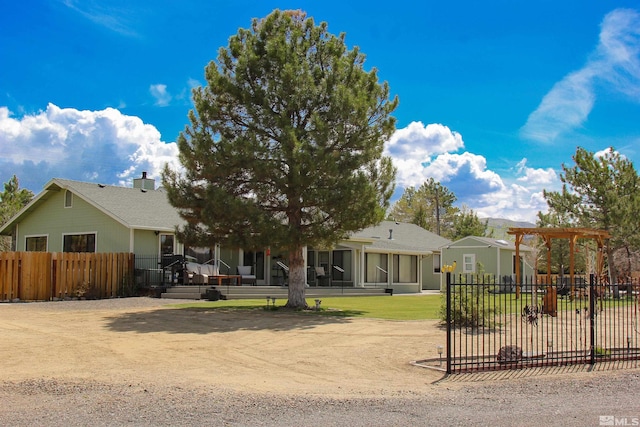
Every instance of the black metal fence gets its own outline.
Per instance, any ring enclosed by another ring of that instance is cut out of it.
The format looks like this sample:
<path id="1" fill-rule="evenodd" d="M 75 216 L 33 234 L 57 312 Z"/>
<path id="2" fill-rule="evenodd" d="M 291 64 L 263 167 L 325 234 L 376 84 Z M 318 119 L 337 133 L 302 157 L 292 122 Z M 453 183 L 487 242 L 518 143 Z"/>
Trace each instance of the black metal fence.
<path id="1" fill-rule="evenodd" d="M 447 272 L 446 315 L 447 337 L 447 373 L 454 373 L 582 364 L 607 363 L 637 367 L 640 359 L 639 339 L 640 295 L 638 285 L 624 284 L 612 286 L 597 282 L 595 277 L 558 278 L 550 283 L 544 283 L 544 278 L 527 278 L 518 284 L 510 276 L 498 277 L 483 275 L 453 275 Z"/>
<path id="2" fill-rule="evenodd" d="M 135 255 L 135 265 L 134 274 L 137 287 L 142 288 L 165 287 L 176 283 L 182 270 L 183 261 L 183 257 L 174 255 L 169 256 L 147 255 Z"/>

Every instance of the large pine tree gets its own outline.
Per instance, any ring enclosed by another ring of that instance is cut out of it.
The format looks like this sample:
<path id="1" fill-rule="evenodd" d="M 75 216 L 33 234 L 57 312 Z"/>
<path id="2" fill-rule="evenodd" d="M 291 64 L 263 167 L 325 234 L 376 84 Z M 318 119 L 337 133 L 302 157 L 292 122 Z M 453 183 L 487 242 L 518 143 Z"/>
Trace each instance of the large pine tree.
<path id="1" fill-rule="evenodd" d="M 425 229 L 446 237 L 450 237 L 454 233 L 453 229 L 454 217 L 458 214 L 459 209 L 453 206 L 457 199 L 455 195 L 446 187 L 432 178 L 428 178 L 419 188 L 411 187 L 406 188 L 403 194 L 393 206 L 389 215 L 392 220 L 416 224 Z"/>
<path id="2" fill-rule="evenodd" d="M 19 181 L 16 175 L 13 175 L 11 179 L 4 184 L 4 191 L 0 192 L 0 226 L 7 222 L 34 198 L 34 194 L 30 190 L 24 189 L 20 189 L 19 185 Z M 0 251 L 7 251 L 11 249 L 11 238 L 2 236 L 0 239 Z"/>
<path id="3" fill-rule="evenodd" d="M 190 124 L 179 137 L 178 142 L 184 174 L 165 168 L 163 176 L 170 202 L 178 208 L 187 225 L 178 231 L 185 242 L 210 245 L 214 242 L 247 249 L 278 248 L 288 251 L 290 269 L 288 307 L 304 309 L 306 276 L 303 254 L 304 246 L 332 245 L 352 232 L 382 221 L 393 190 L 395 171 L 389 158 L 382 155 L 384 143 L 394 130 L 395 121 L 391 114 L 397 105 L 397 99 L 390 99 L 388 84 L 378 82 L 376 70 L 364 70 L 364 55 L 356 48 L 348 50 L 343 33 L 336 37 L 328 32 L 326 23 L 316 24 L 302 12 L 284 12 L 276 10 L 263 19 L 254 19 L 250 28 L 239 30 L 206 68 L 207 85 L 192 91 L 195 110 L 189 113 Z"/>
<path id="4" fill-rule="evenodd" d="M 618 249 L 640 247 L 640 238 L 637 217 L 640 206 L 640 180 L 632 162 L 611 147 L 600 155 L 578 147 L 573 159 L 576 164 L 572 167 L 562 164 L 563 173 L 559 176 L 564 184 L 561 192 L 543 192 L 551 213 L 565 219 L 575 226 L 600 229 L 608 231 L 611 237 L 607 246 L 607 254 L 611 277 L 615 281 L 617 274 L 613 254 Z"/>

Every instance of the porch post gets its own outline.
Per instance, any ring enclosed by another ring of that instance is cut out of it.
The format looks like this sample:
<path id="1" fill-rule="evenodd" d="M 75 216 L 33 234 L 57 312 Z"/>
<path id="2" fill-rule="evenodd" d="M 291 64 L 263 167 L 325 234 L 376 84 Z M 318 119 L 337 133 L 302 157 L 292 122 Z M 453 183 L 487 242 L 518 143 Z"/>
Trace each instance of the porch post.
<path id="1" fill-rule="evenodd" d="M 365 254 L 364 245 L 360 250 L 360 264 L 359 269 L 360 277 L 359 282 L 360 280 L 360 286 L 364 288 L 365 286 L 365 267 L 366 269 L 365 262 Z"/>

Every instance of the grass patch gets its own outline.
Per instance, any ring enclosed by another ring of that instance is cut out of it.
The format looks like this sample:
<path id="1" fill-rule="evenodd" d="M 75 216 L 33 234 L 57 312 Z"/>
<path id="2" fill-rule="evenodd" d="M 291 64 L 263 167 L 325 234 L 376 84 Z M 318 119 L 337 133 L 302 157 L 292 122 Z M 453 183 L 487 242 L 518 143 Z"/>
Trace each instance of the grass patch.
<path id="1" fill-rule="evenodd" d="M 382 296 L 352 297 L 330 297 L 322 298 L 321 311 L 301 311 L 299 315 L 314 315 L 344 317 L 371 318 L 393 320 L 438 320 L 441 300 L 440 295 L 422 295 L 420 296 Z M 179 308 L 187 308 L 225 310 L 248 310 L 263 309 L 267 306 L 264 299 L 254 300 L 224 300 L 208 302 L 197 302 L 174 305 Z M 276 300 L 276 306 L 283 306 L 286 302 L 285 298 Z M 307 298 L 307 302 L 311 307 L 315 306 L 315 300 Z"/>

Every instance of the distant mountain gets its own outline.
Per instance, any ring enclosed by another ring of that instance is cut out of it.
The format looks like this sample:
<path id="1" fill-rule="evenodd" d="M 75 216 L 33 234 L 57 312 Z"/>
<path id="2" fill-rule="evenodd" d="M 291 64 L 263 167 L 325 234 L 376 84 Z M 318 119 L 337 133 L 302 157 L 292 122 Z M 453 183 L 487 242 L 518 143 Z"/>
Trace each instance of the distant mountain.
<path id="1" fill-rule="evenodd" d="M 487 235 L 492 237 L 496 239 L 503 239 L 509 241 L 514 241 L 514 236 L 507 234 L 507 232 L 510 227 L 521 228 L 532 228 L 536 225 L 533 223 L 521 221 L 514 221 L 506 219 L 498 218 L 479 218 L 483 221 L 488 221 L 487 231 Z M 493 232 L 493 234 L 489 233 Z"/>

